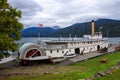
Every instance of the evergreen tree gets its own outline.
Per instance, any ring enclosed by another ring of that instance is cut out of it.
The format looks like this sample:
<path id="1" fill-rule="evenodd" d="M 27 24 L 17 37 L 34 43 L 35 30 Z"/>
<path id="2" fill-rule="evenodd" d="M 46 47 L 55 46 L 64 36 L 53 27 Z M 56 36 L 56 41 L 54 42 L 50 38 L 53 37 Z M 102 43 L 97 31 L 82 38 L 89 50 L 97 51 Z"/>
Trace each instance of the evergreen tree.
<path id="1" fill-rule="evenodd" d="M 21 37 L 21 32 L 20 32 L 23 27 L 23 26 L 19 21 L 19 20 L 21 17 L 21 11 L 17 9 L 12 7 L 7 1 L 8 0 L 0 0 L 0 52 L 3 52 L 8 50 L 13 51 L 18 49 L 17 46 L 18 45 L 14 43 L 14 40 L 19 40 Z"/>

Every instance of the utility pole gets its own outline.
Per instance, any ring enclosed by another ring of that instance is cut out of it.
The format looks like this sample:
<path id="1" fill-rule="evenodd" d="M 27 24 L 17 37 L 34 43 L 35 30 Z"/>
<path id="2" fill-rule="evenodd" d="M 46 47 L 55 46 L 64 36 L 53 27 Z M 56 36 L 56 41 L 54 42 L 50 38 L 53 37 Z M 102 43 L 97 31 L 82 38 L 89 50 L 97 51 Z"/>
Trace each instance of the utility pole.
<path id="1" fill-rule="evenodd" d="M 107 29 L 107 39 L 109 36 L 109 29 Z"/>
<path id="2" fill-rule="evenodd" d="M 77 27 L 74 28 L 74 33 L 75 37 L 77 37 L 77 33 L 76 29 Z"/>

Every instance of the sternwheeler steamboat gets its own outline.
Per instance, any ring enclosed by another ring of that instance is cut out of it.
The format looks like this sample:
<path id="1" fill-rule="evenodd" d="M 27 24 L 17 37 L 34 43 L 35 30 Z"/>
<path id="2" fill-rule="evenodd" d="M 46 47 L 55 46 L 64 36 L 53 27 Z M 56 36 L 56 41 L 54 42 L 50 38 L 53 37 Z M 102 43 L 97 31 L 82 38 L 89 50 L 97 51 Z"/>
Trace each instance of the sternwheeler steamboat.
<path id="1" fill-rule="evenodd" d="M 56 39 L 51 40 L 39 41 L 39 42 L 35 44 L 36 43 L 26 43 L 22 45 L 19 49 L 19 58 L 22 64 L 25 65 L 30 61 L 36 61 L 51 60 L 49 61 L 56 59 L 58 59 L 59 62 L 60 59 L 64 59 L 63 60 L 67 58 L 74 57 L 76 57 L 78 54 L 83 55 L 87 53 L 93 52 L 95 51 L 99 51 L 103 50 L 107 51 L 107 49 L 109 45 L 109 43 L 107 39 L 102 38 L 102 33 L 100 32 L 94 32 L 94 21 L 92 21 L 92 34 L 90 35 L 85 35 L 83 36 L 83 40 L 77 38 L 71 39 L 73 38 L 59 38 L 55 40 Z"/>

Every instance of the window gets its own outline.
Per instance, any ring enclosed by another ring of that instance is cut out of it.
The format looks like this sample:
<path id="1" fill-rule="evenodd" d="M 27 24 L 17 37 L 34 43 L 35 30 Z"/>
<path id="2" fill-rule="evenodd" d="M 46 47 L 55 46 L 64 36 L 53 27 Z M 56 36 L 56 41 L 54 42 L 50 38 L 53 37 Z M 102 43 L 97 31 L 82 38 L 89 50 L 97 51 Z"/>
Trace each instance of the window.
<path id="1" fill-rule="evenodd" d="M 89 47 L 86 47 L 86 49 L 89 49 Z"/>
<path id="2" fill-rule="evenodd" d="M 57 50 L 57 53 L 59 53 L 59 50 Z"/>
<path id="3" fill-rule="evenodd" d="M 71 52 L 71 49 L 68 50 Z"/>
<path id="4" fill-rule="evenodd" d="M 50 50 L 50 53 L 52 53 L 52 50 Z"/>
<path id="5" fill-rule="evenodd" d="M 70 43 L 71 45 L 73 44 L 71 43 Z"/>
<path id="6" fill-rule="evenodd" d="M 89 44 L 89 40 L 87 43 Z"/>

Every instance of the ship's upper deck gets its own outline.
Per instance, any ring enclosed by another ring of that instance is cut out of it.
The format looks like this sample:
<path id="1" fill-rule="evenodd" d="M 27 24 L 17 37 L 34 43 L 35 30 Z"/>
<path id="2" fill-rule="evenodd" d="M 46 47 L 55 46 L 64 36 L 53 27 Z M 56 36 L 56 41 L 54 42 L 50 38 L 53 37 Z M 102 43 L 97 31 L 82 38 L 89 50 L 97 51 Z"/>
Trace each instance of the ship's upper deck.
<path id="1" fill-rule="evenodd" d="M 107 41 L 108 39 L 107 38 L 97 39 L 91 39 L 79 38 L 55 38 L 47 40 L 46 40 L 43 42 L 50 43 L 59 43 L 57 42 L 61 43 L 72 42 L 84 42 L 93 41 L 91 42 L 98 41 Z"/>
<path id="2" fill-rule="evenodd" d="M 60 48 L 58 49 L 62 48 L 60 49 L 64 48 L 75 47 L 81 46 L 85 46 L 94 45 L 92 44 L 97 45 L 99 43 L 105 43 L 109 41 L 105 38 L 99 39 L 95 40 L 97 39 L 92 39 L 78 38 L 52 38 L 52 39 L 40 41 L 38 42 L 41 46 L 44 45 L 44 48 L 47 49 L 55 49 Z M 72 46 L 70 46 L 71 43 Z"/>

